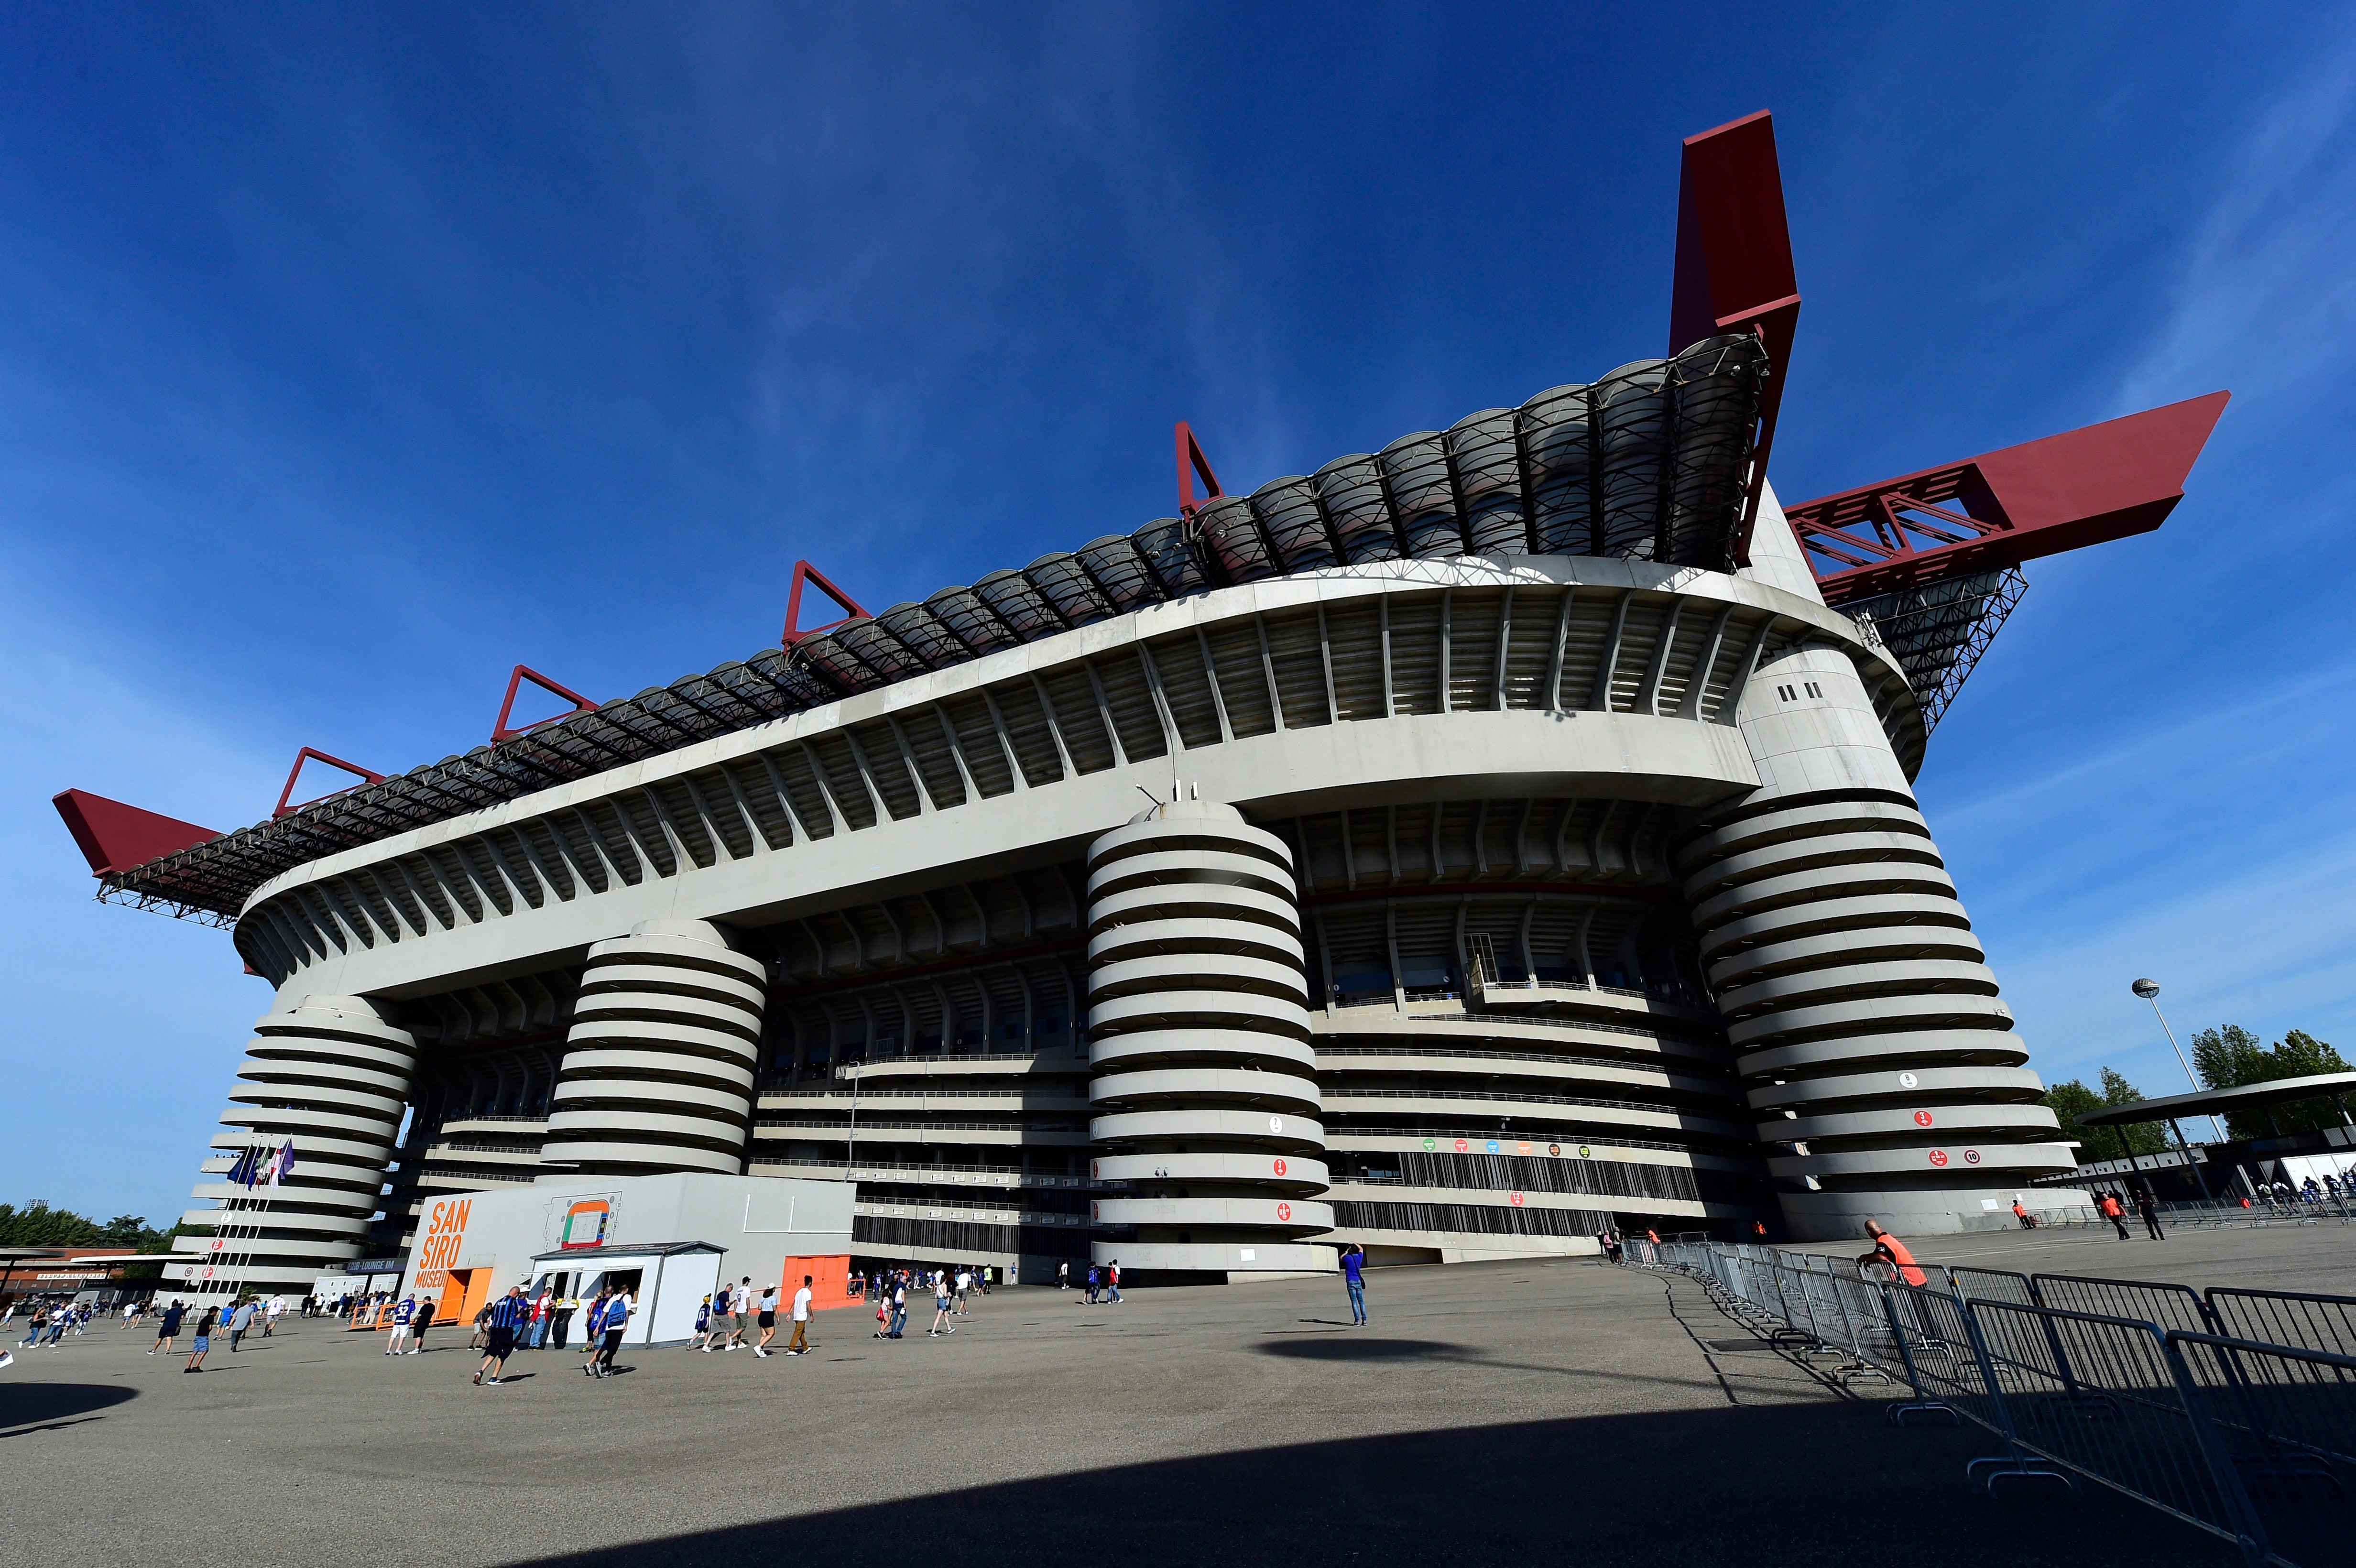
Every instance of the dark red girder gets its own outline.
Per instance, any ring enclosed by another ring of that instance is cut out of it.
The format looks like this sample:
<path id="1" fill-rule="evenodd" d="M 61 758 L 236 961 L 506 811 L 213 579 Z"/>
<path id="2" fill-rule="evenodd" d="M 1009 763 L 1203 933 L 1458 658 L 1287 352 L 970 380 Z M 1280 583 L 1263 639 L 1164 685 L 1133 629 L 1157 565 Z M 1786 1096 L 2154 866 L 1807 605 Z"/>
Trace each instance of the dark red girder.
<path id="1" fill-rule="evenodd" d="M 217 831 L 77 789 L 69 789 L 53 796 L 53 803 L 96 877 L 118 873 L 221 837 Z"/>
<path id="2" fill-rule="evenodd" d="M 1787 507 L 1785 516 L 1809 560 L 1826 603 L 1836 605 L 1932 582 L 2012 567 L 2034 559 L 2156 529 L 2182 497 L 2184 483 L 2230 397 L 2223 390 Z"/>

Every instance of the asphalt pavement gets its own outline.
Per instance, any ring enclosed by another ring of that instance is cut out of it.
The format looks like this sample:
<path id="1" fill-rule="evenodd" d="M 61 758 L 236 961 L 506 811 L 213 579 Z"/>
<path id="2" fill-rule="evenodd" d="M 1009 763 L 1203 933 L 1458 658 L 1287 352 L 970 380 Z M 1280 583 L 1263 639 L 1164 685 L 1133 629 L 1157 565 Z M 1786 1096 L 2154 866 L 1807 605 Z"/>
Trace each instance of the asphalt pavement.
<path id="1" fill-rule="evenodd" d="M 1076 1293 L 1013 1286 L 979 1302 L 952 1337 L 910 1337 L 880 1343 L 862 1311 L 823 1313 L 807 1358 L 660 1349 L 625 1354 L 626 1375 L 592 1382 L 573 1353 L 519 1351 L 504 1387 L 473 1387 L 463 1334 L 442 1329 L 425 1355 L 386 1359 L 380 1337 L 300 1323 L 190 1376 L 145 1351 L 153 1332 L 104 1326 L 0 1371 L 0 1439 L 8 1439 L 6 1559 L 28 1563 L 509 1564 L 659 1568 L 913 1552 L 953 1563 L 1486 1563 L 1507 1552 L 1598 1564 L 1721 1561 L 1738 1564 L 2225 1565 L 2233 1554 L 2179 1522 L 2092 1487 L 2079 1501 L 2020 1493 L 1995 1502 L 1965 1487 L 1965 1462 L 1991 1446 L 1976 1430 L 1890 1426 L 1877 1397 L 1847 1398 L 1714 1309 L 1690 1281 L 1566 1260 L 1369 1271 L 1370 1327 L 1352 1328 L 1342 1286 L 1317 1280 L 1131 1292 L 1126 1305 L 1087 1307 Z"/>

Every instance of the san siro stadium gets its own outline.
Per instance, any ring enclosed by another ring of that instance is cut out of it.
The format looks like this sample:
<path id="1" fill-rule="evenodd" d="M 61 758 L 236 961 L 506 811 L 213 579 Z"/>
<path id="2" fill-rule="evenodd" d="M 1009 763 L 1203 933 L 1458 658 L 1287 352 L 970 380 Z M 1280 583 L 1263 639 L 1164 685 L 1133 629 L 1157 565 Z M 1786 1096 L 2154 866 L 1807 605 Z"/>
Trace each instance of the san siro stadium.
<path id="1" fill-rule="evenodd" d="M 260 1219 L 241 1211 L 234 1284 L 300 1288 L 348 1260 L 404 1253 L 434 1201 L 558 1179 L 699 1173 L 852 1183 L 852 1251 L 873 1260 L 978 1261 L 1032 1279 L 1093 1258 L 1176 1279 L 1322 1269 L 1346 1238 L 1379 1259 L 1450 1261 L 1590 1251 L 1605 1227 L 1830 1237 L 1870 1216 L 1917 1233 L 2008 1221 L 2015 1194 L 2074 1163 L 1912 788 L 1937 719 L 2022 591 L 2021 560 L 2158 526 L 2224 401 L 2220 394 L 1785 508 L 1764 473 L 1798 309 L 1770 124 L 1762 114 L 1686 144 L 1671 352 L 1228 496 L 1182 425 L 1179 515 L 809 634 L 702 674 L 600 705 L 519 667 L 575 710 L 466 752 L 307 803 L 222 835 L 74 790 L 58 798 L 108 898 L 217 921 L 276 997 L 256 1026 L 186 1221 L 223 1227 L 230 1168 L 248 1147 L 294 1146 L 295 1169 Z"/>

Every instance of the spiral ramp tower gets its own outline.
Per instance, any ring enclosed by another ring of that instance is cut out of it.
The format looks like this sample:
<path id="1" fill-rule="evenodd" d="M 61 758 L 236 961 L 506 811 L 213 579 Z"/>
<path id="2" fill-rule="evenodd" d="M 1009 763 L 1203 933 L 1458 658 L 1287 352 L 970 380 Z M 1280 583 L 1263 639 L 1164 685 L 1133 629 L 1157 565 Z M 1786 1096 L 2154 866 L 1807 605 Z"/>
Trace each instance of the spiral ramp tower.
<path id="1" fill-rule="evenodd" d="M 2007 1208 L 2028 1181 L 2073 1166 L 1993 974 L 1848 656 L 1838 650 L 1799 646 L 1762 661 L 1744 695 L 1740 720 L 1765 787 L 1705 820 L 1681 848 L 1677 863 L 1705 965 L 1792 1229 L 1804 1239 L 1855 1235 L 1867 1217 L 1922 1232 L 1952 1231 Z"/>
<path id="2" fill-rule="evenodd" d="M 1126 1187 L 1096 1200 L 1092 1218 L 1103 1227 L 1135 1227 L 1135 1240 L 1097 1240 L 1095 1256 L 1132 1272 L 1232 1275 L 1332 1269 L 1332 1250 L 1303 1240 L 1332 1229 L 1321 1115 L 1291 852 L 1223 804 L 1184 799 L 1159 805 L 1092 843 L 1087 859 L 1092 1137 L 1108 1149 L 1093 1162 L 1096 1179 Z"/>
<path id="3" fill-rule="evenodd" d="M 760 963 L 731 949 L 718 926 L 701 921 L 649 921 L 633 927 L 629 934 L 591 946 L 541 1157 L 554 1179 L 579 1174 L 629 1176 L 686 1171 L 735 1175 L 743 1172 L 766 991 L 766 974 Z"/>
<path id="4" fill-rule="evenodd" d="M 186 1243 L 207 1257 L 188 1283 L 199 1294 L 246 1289 L 306 1289 L 318 1275 L 360 1256 L 403 1117 L 417 1058 L 417 1041 L 359 997 L 313 995 L 259 1019 L 222 1123 L 233 1130 L 216 1135 L 193 1196 L 224 1205 L 187 1212 L 182 1223 L 214 1231 L 209 1242 Z M 248 1187 L 223 1179 L 250 1147 L 266 1157 L 291 1139 L 294 1147 L 294 1166 L 281 1185 Z"/>

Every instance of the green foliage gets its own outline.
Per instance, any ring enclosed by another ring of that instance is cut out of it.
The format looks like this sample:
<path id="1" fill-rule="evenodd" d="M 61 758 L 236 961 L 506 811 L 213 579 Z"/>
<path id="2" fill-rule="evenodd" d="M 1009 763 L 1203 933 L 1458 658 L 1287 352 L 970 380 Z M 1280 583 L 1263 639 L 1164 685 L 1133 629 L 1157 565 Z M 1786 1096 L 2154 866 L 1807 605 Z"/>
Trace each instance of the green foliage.
<path id="1" fill-rule="evenodd" d="M 102 1224 L 72 1211 L 53 1209 L 20 1209 L 0 1202 L 0 1247 L 132 1247 L 142 1253 L 167 1253 L 179 1227 L 161 1233 L 150 1228 L 144 1216 L 118 1216 Z"/>
<path id="2" fill-rule="evenodd" d="M 2295 1029 L 2269 1049 L 2258 1037 L 2240 1026 L 2230 1024 L 2204 1030 L 2191 1038 L 2193 1062 L 2203 1083 L 2212 1089 L 2238 1087 L 2291 1078 L 2348 1072 L 2351 1068 L 2333 1047 Z M 2229 1135 L 2237 1139 L 2256 1139 L 2340 1125 L 2340 1113 L 2329 1098 L 2317 1098 L 2256 1110 L 2231 1113 L 2226 1119 Z"/>
<path id="3" fill-rule="evenodd" d="M 2082 1164 L 2125 1157 L 2127 1153 L 2153 1154 L 2169 1146 L 2164 1127 L 2152 1123 L 2126 1128 L 2075 1126 L 2075 1116 L 2102 1108 L 2141 1101 L 2144 1096 L 2122 1076 L 2107 1067 L 2101 1069 L 2102 1092 L 2098 1093 L 2077 1079 L 2051 1086 L 2040 1099 L 2054 1113 L 2065 1136 L 2079 1139 L 2078 1157 Z"/>

